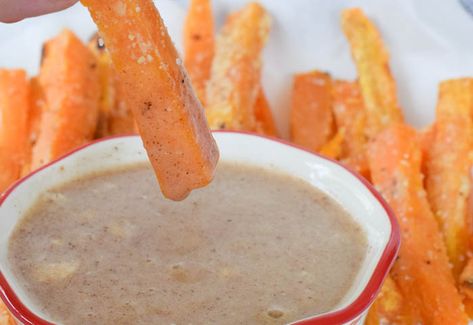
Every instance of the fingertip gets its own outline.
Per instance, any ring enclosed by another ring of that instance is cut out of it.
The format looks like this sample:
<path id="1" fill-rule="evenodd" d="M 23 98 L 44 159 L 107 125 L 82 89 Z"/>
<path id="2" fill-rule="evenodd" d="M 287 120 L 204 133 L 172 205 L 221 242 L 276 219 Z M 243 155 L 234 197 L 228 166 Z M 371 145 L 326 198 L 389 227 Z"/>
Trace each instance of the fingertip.
<path id="1" fill-rule="evenodd" d="M 0 0 L 2 10 L 0 10 L 0 22 L 9 23 L 19 22 L 25 18 L 38 16 L 62 10 L 70 7 L 79 1 L 77 0 L 40 0 L 36 1 L 24 0 Z"/>
<path id="2" fill-rule="evenodd" d="M 0 16 L 0 22 L 3 23 L 7 23 L 7 24 L 19 22 L 19 21 L 23 20 L 23 18 L 19 18 L 5 17 Z"/>

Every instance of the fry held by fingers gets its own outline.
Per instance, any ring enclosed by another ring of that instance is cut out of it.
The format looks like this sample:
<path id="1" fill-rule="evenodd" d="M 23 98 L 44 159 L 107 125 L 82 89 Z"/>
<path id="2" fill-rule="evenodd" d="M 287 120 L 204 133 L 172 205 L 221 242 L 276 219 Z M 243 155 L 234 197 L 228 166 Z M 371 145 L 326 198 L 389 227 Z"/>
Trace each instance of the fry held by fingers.
<path id="1" fill-rule="evenodd" d="M 218 149 L 207 125 L 203 109 L 193 90 L 184 70 L 180 59 L 159 13 L 151 0 L 114 0 L 110 1 L 85 0 L 81 2 L 87 6 L 104 39 L 121 82 L 127 90 L 124 99 L 125 103 L 132 108 L 145 147 L 164 195 L 172 200 L 182 200 L 194 189 L 207 185 L 212 180 L 218 157 Z"/>

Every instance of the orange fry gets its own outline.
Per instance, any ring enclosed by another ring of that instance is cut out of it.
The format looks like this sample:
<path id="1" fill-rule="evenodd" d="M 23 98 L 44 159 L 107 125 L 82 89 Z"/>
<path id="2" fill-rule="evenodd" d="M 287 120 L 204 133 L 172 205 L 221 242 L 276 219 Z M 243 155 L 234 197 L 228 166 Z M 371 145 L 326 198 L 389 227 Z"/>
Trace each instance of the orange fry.
<path id="1" fill-rule="evenodd" d="M 254 111 L 256 122 L 256 132 L 264 135 L 277 137 L 278 133 L 274 120 L 272 112 L 267 99 L 261 87 L 260 91 L 255 104 Z"/>
<path id="2" fill-rule="evenodd" d="M 366 154 L 366 146 L 367 138 L 365 130 L 366 122 L 366 114 L 358 83 L 346 81 L 337 80 L 333 82 L 333 111 L 338 129 L 344 129 L 345 133 L 341 157 L 343 162 L 364 176 L 369 178 L 369 169 Z"/>
<path id="3" fill-rule="evenodd" d="M 436 115 L 437 119 L 449 116 L 456 116 L 461 115 L 465 117 L 468 116 L 473 119 L 473 78 L 460 78 L 458 79 L 452 79 L 441 82 L 439 86 L 439 101 L 436 110 Z"/>
<path id="4" fill-rule="evenodd" d="M 473 301 L 472 299 L 468 299 L 464 301 L 465 309 L 466 312 L 470 319 L 473 319 Z"/>
<path id="5" fill-rule="evenodd" d="M 205 105 L 205 97 L 206 85 L 210 77 L 210 73 L 215 49 L 214 20 L 211 2 L 210 0 L 191 0 L 184 26 L 184 63 L 195 90 L 201 102 Z"/>
<path id="6" fill-rule="evenodd" d="M 468 260 L 460 276 L 458 283 L 461 292 L 464 296 L 464 301 L 465 309 L 470 318 L 473 319 L 473 256 L 469 256 Z M 468 205 L 467 212 L 467 227 L 470 232 L 473 228 L 473 192 L 471 189 L 470 191 L 467 204 Z M 473 248 L 473 236 L 470 236 L 469 241 L 469 249 Z M 470 189 L 472 188 L 473 178 L 473 174 L 470 174 Z"/>
<path id="7" fill-rule="evenodd" d="M 28 129 L 28 116 L 30 109 L 30 89 L 28 80 L 25 71 L 21 70 L 12 70 L 0 69 L 0 194 L 9 186 L 21 176 L 23 164 L 27 162 L 29 150 Z"/>
<path id="8" fill-rule="evenodd" d="M 473 258 L 470 258 L 466 264 L 466 265 L 462 271 L 459 278 L 459 284 L 461 288 L 462 293 L 467 297 L 470 302 L 473 301 Z"/>
<path id="9" fill-rule="evenodd" d="M 96 57 L 98 66 L 98 75 L 100 83 L 100 95 L 99 114 L 97 127 L 95 137 L 98 138 L 104 137 L 109 134 L 108 130 L 109 126 L 108 127 L 109 116 L 113 108 L 115 100 L 114 74 L 109 55 L 105 48 L 104 43 L 97 32 L 90 40 L 88 44 L 89 48 Z"/>
<path id="10" fill-rule="evenodd" d="M 418 132 L 418 139 L 423 155 L 423 157 L 427 157 L 427 154 L 429 150 L 429 148 L 432 144 L 434 140 L 435 136 L 435 125 L 433 124 L 423 129 Z"/>
<path id="11" fill-rule="evenodd" d="M 385 280 L 385 281 L 379 295 L 371 307 L 364 325 L 379 325 L 381 324 L 394 325 L 415 324 L 411 319 L 410 313 L 407 307 L 405 299 L 402 295 L 397 285 L 389 275 Z"/>
<path id="12" fill-rule="evenodd" d="M 1 301 L 0 302 L 0 325 L 15 325 L 17 324 L 14 318 L 10 313 L 5 304 Z"/>
<path id="13" fill-rule="evenodd" d="M 331 139 L 334 133 L 334 119 L 332 111 L 332 81 L 330 75 L 326 73 L 317 71 L 295 75 L 293 86 L 290 127 L 292 141 L 313 151 L 319 151 L 325 143 Z"/>
<path id="14" fill-rule="evenodd" d="M 417 140 L 420 146 L 422 154 L 422 166 L 421 170 L 423 175 L 427 175 L 427 170 L 428 152 L 434 140 L 435 134 L 435 124 L 433 124 L 417 132 Z"/>
<path id="15" fill-rule="evenodd" d="M 319 152 L 321 154 L 327 157 L 334 159 L 338 159 L 341 157 L 343 148 L 343 144 L 345 140 L 345 129 L 341 128 L 337 132 L 328 142 L 323 145 Z"/>
<path id="16" fill-rule="evenodd" d="M 132 112 L 123 99 L 126 93 L 126 89 L 118 79 L 116 73 L 113 68 L 110 56 L 101 37 L 97 33 L 89 43 L 89 47 L 96 56 L 98 61 L 98 68 L 101 88 L 100 109 L 99 120 L 96 135 L 98 138 L 106 136 L 121 135 L 137 133 L 136 125 Z"/>
<path id="17" fill-rule="evenodd" d="M 442 230 L 450 260 L 453 265 L 453 274 L 457 280 L 465 264 L 467 256 L 472 253 L 469 244 L 469 239 L 473 234 L 468 228 L 467 214 L 468 210 L 468 199 L 470 191 L 470 170 L 472 165 L 473 133 L 473 122 L 471 118 L 473 111 L 473 79 L 459 79 L 441 82 L 439 89 L 439 96 L 433 141 L 427 149 L 426 171 L 427 175 L 426 184 L 429 201 Z"/>
<path id="18" fill-rule="evenodd" d="M 402 121 L 402 115 L 397 98 L 395 82 L 391 74 L 389 67 L 389 56 L 383 45 L 379 32 L 373 23 L 366 17 L 361 9 L 356 8 L 344 10 L 342 16 L 342 28 L 351 46 L 352 55 L 354 59 L 358 72 L 361 91 L 367 114 L 367 127 L 368 134 L 372 137 L 391 124 Z"/>
<path id="19" fill-rule="evenodd" d="M 164 195 L 168 198 L 175 200 L 184 199 L 193 189 L 207 185 L 212 180 L 218 157 L 218 149 L 207 125 L 203 109 L 195 94 L 187 77 L 180 59 L 167 31 L 163 21 L 152 0 L 81 0 L 87 6 L 104 39 L 121 82 L 126 90 L 124 100 L 128 107 L 132 108 L 140 133 Z"/>
<path id="20" fill-rule="evenodd" d="M 416 131 L 402 124 L 394 124 L 378 135 L 374 141 L 369 145 L 368 158 L 373 182 L 383 195 L 396 214 L 401 228 L 402 240 L 399 256 L 390 274 L 408 303 L 410 311 L 420 315 L 421 319 L 414 319 L 414 324 L 467 324 L 467 317 L 459 294 L 455 286 L 442 236 L 434 216 L 430 209 L 422 183 L 421 166 L 421 150 L 416 139 Z"/>
<path id="21" fill-rule="evenodd" d="M 230 16 L 217 38 L 214 58 L 211 71 L 211 77 L 207 86 L 206 101 L 206 113 L 211 129 L 230 129 L 255 130 L 256 124 L 254 108 L 260 88 L 261 62 L 261 54 L 269 35 L 271 18 L 263 7 L 256 3 L 250 3 L 242 10 Z"/>
<path id="22" fill-rule="evenodd" d="M 45 53 L 39 77 L 39 81 L 44 93 L 46 104 L 41 117 L 40 132 L 35 147 L 33 148 L 32 167 L 34 169 L 93 139 L 97 124 L 99 106 L 99 84 L 97 70 L 97 61 L 90 51 L 71 31 L 65 30 L 59 35 L 45 44 Z"/>
<path id="23" fill-rule="evenodd" d="M 34 77 L 30 79 L 31 93 L 31 98 L 29 122 L 30 141 L 33 146 L 35 144 L 39 136 L 40 130 L 41 116 L 46 104 L 43 90 L 40 84 L 38 77 Z"/>
<path id="24" fill-rule="evenodd" d="M 25 176 L 31 171 L 32 155 L 33 149 L 39 137 L 41 120 L 42 113 L 45 108 L 45 102 L 44 93 L 37 76 L 30 79 L 30 109 L 28 113 L 28 126 L 27 128 L 29 144 L 28 152 L 26 160 L 22 168 L 21 176 Z"/>
<path id="25" fill-rule="evenodd" d="M 469 231 L 473 231 L 473 179 L 473 167 L 472 170 L 469 176 L 469 185 L 470 189 L 467 201 L 467 216 L 466 218 L 467 222 L 467 226 L 469 230 Z M 469 241 L 469 248 L 472 249 L 473 247 L 473 236 L 470 236 Z M 469 260 L 473 258 L 473 256 L 469 256 Z"/>

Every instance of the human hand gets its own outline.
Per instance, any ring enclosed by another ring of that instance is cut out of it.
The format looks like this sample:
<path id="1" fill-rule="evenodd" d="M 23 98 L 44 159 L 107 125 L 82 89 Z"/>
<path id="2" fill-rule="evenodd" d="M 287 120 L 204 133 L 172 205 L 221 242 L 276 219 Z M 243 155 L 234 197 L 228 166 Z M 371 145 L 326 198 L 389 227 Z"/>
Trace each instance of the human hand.
<path id="1" fill-rule="evenodd" d="M 0 0 L 0 22 L 4 22 L 9 23 L 18 21 L 28 17 L 32 17 L 54 12 L 57 11 L 62 10 L 71 6 L 79 0 Z"/>

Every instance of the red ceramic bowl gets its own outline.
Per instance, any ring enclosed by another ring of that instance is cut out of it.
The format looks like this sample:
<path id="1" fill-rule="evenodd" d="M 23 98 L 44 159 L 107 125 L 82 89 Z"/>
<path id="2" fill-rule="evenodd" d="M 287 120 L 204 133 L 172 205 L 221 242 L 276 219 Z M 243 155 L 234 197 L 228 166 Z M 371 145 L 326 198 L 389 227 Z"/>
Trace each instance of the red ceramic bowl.
<path id="1" fill-rule="evenodd" d="M 245 133 L 231 132 L 215 132 L 214 135 L 219 146 L 222 160 L 236 161 L 263 166 L 272 165 L 285 172 L 303 179 L 324 192 L 340 203 L 362 227 L 367 235 L 369 247 L 361 268 L 345 298 L 331 311 L 322 315 L 316 315 L 293 323 L 302 325 L 315 324 L 361 324 L 371 304 L 374 300 L 396 256 L 400 241 L 399 229 L 395 217 L 386 203 L 367 181 L 334 161 L 324 158 L 279 140 L 270 139 Z M 131 136 L 101 140 L 83 147 L 44 167 L 19 181 L 0 196 L 0 296 L 19 323 L 40 325 L 51 324 L 47 317 L 33 305 L 10 269 L 7 260 L 8 239 L 15 226 L 24 213 L 35 201 L 41 193 L 54 186 L 87 174 L 137 162 L 147 161 L 147 157 L 139 137 Z"/>

